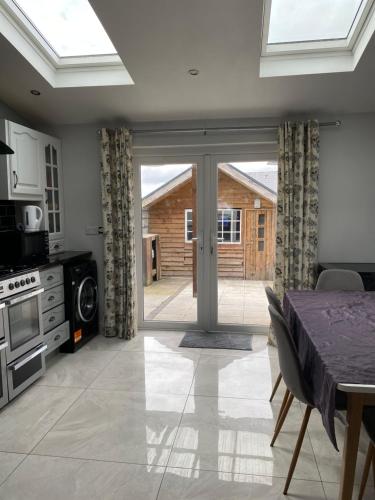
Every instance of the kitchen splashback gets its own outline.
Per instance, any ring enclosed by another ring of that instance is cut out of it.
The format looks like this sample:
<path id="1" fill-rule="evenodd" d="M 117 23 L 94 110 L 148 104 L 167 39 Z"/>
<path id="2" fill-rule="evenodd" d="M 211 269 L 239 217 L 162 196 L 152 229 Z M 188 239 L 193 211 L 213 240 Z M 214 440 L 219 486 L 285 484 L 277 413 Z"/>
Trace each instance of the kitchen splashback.
<path id="1" fill-rule="evenodd" d="M 14 229 L 16 225 L 15 206 L 15 201 L 0 201 L 0 230 L 9 229 Z"/>

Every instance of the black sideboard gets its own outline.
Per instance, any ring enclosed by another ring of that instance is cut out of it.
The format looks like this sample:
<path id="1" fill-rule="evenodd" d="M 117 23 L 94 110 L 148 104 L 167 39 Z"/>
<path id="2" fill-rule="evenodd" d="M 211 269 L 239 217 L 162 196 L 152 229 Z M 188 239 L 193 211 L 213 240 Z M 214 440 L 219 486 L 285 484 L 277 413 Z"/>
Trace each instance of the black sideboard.
<path id="1" fill-rule="evenodd" d="M 375 263 L 319 263 L 318 268 L 318 274 L 324 270 L 329 269 L 346 269 L 355 271 L 359 273 L 363 281 L 364 285 L 366 291 L 375 291 Z"/>

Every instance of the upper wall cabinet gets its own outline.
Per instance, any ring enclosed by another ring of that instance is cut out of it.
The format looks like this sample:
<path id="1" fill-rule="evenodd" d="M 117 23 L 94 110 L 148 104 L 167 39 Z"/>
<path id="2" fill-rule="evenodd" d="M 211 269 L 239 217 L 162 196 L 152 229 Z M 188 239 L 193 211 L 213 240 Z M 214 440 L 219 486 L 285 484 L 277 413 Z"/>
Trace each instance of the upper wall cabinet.
<path id="1" fill-rule="evenodd" d="M 5 200 L 41 200 L 43 197 L 43 190 L 42 167 L 40 141 L 40 133 L 31 129 L 9 121 L 3 120 L 0 125 L 0 138 L 10 146 L 14 150 L 14 155 L 6 155 L 0 156 L 0 199 Z"/>
<path id="2" fill-rule="evenodd" d="M 64 235 L 63 224 L 63 203 L 62 180 L 61 155 L 61 142 L 57 139 L 46 135 L 42 135 L 41 139 L 44 179 L 45 183 L 44 204 L 45 227 L 49 232 L 49 236 L 50 240 L 62 239 Z"/>

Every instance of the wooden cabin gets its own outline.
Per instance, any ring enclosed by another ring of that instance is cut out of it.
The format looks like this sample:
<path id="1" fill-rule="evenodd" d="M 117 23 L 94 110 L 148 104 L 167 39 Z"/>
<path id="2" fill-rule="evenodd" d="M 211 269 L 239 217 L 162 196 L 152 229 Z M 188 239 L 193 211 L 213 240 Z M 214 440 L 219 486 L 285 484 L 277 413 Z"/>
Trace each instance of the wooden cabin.
<path id="1" fill-rule="evenodd" d="M 219 166 L 218 213 L 218 273 L 220 277 L 254 280 L 273 280 L 275 250 L 276 192 L 228 163 Z M 191 277 L 196 274 L 195 243 L 192 239 L 196 234 L 195 221 L 195 168 L 194 166 L 163 185 L 143 199 L 143 219 L 144 251 L 146 247 L 146 238 L 158 236 L 160 256 L 153 254 L 154 262 L 158 263 L 159 277 L 178 276 Z"/>

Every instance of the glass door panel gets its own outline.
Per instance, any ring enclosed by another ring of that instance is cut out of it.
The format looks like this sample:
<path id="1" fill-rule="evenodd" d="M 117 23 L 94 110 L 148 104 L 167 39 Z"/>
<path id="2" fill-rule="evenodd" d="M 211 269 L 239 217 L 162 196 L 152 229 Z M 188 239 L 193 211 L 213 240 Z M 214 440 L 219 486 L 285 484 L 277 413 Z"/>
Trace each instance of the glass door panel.
<path id="1" fill-rule="evenodd" d="M 142 236 L 141 234 L 142 262 L 143 321 L 196 323 L 198 316 L 197 298 L 198 286 L 197 282 L 198 254 L 197 179 L 197 165 L 192 163 L 160 164 L 153 165 L 141 163 L 139 168 L 142 200 L 141 216 Z"/>
<path id="2" fill-rule="evenodd" d="M 216 269 L 217 287 L 217 324 L 225 325 L 229 324 L 239 326 L 252 325 L 269 326 L 269 317 L 264 289 L 267 285 L 272 286 L 274 268 L 277 177 L 277 162 L 258 161 L 254 162 L 220 163 L 216 165 L 217 190 Z"/>

